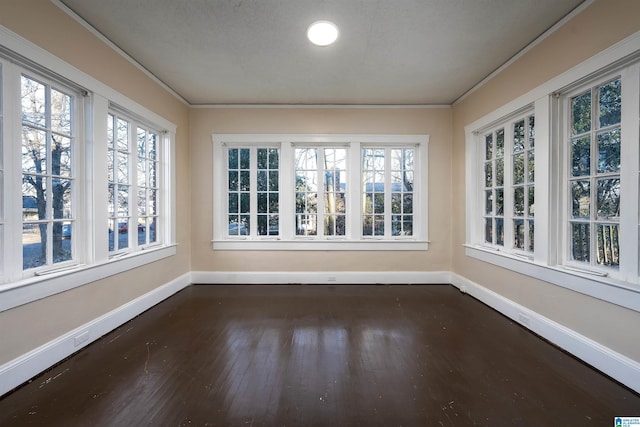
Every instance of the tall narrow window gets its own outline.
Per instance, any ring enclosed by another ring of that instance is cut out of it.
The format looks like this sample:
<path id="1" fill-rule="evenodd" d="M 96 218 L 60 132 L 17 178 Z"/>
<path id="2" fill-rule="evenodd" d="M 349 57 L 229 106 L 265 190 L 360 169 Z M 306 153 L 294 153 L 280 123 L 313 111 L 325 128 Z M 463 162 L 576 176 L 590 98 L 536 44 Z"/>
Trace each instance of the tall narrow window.
<path id="1" fill-rule="evenodd" d="M 362 227 L 363 236 L 378 237 L 390 237 L 413 236 L 413 228 L 414 148 L 380 148 L 375 147 L 362 149 L 363 218 Z"/>
<path id="2" fill-rule="evenodd" d="M 620 178 L 621 152 L 621 81 L 619 78 L 592 88 L 571 98 L 569 150 L 570 154 L 569 181 L 570 212 L 569 219 L 570 255 L 572 260 L 594 265 L 615 267 L 619 265 Z"/>
<path id="3" fill-rule="evenodd" d="M 130 122 L 114 114 L 108 114 L 108 194 L 109 200 L 108 205 L 109 221 L 108 225 L 109 239 L 109 252 L 117 252 L 130 247 L 129 229 L 131 224 L 130 199 L 131 195 L 130 162 L 131 149 Z"/>
<path id="4" fill-rule="evenodd" d="M 250 236 L 261 237 L 276 236 L 280 235 L 279 208 L 280 157 L 279 149 L 266 147 L 251 147 L 249 148 L 228 148 L 227 153 L 228 167 L 227 171 L 228 195 L 227 214 L 228 236 Z"/>
<path id="5" fill-rule="evenodd" d="M 296 236 L 314 236 L 318 235 L 318 208 L 319 200 L 318 196 L 319 184 L 318 179 L 319 175 L 318 170 L 319 165 L 317 148 L 297 148 L 295 151 L 296 207 Z"/>
<path id="6" fill-rule="evenodd" d="M 158 209 L 159 185 L 158 175 L 159 171 L 159 162 L 157 153 L 158 143 L 158 134 L 152 131 L 138 126 L 137 131 L 137 215 L 137 240 L 139 246 L 151 244 L 157 242 L 156 226 L 158 221 L 159 213 Z"/>
<path id="7" fill-rule="evenodd" d="M 484 205 L 484 242 L 500 246 L 504 246 L 504 129 L 500 128 L 484 136 Z"/>
<path id="8" fill-rule="evenodd" d="M 72 164 L 75 135 L 73 108 L 75 97 L 36 79 L 23 75 L 21 79 L 22 149 L 22 196 L 23 202 L 22 227 L 23 265 L 24 270 L 65 262 L 73 259 L 72 240 L 75 218 L 72 204 L 75 184 Z"/>
<path id="9" fill-rule="evenodd" d="M 158 231 L 161 214 L 160 208 L 162 191 L 160 186 L 161 158 L 161 137 L 159 132 L 140 122 L 133 117 L 115 110 L 107 115 L 108 178 L 108 230 L 109 234 L 108 245 L 110 254 L 124 253 L 138 250 L 150 245 L 161 243 Z"/>
<path id="10" fill-rule="evenodd" d="M 259 236 L 279 236 L 279 151 L 274 148 L 257 148 L 257 232 Z"/>
<path id="11" fill-rule="evenodd" d="M 346 236 L 346 189 L 347 178 L 346 169 L 346 158 L 347 150 L 344 148 L 335 148 L 331 147 L 322 149 L 323 157 L 323 172 L 324 180 L 323 184 L 324 202 L 324 218 L 323 220 L 325 236 Z"/>
<path id="12" fill-rule="evenodd" d="M 534 151 L 535 141 L 535 123 L 534 116 L 532 115 L 513 123 L 512 165 L 513 171 L 512 187 L 513 195 L 513 224 L 514 248 L 530 252 L 534 252 L 534 195 L 535 155 Z"/>

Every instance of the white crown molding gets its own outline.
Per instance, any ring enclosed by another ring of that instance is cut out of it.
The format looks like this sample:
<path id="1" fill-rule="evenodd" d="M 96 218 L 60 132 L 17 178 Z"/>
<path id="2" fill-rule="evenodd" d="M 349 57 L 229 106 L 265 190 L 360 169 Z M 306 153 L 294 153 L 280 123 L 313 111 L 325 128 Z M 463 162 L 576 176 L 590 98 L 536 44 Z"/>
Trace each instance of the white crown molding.
<path id="1" fill-rule="evenodd" d="M 199 109 L 449 109 L 453 106 L 446 104 L 193 104 L 190 108 Z"/>
<path id="2" fill-rule="evenodd" d="M 191 105 L 185 99 L 141 64 L 123 50 L 90 24 L 59 0 L 51 0 L 52 3 L 68 15 L 101 41 L 111 48 L 115 52 L 121 56 L 152 80 L 186 106 Z"/>

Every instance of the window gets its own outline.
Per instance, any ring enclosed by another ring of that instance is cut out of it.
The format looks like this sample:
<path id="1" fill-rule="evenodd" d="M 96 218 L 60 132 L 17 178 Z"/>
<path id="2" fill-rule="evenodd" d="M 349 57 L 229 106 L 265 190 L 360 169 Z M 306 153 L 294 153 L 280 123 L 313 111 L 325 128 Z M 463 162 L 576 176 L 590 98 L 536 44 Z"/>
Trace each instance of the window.
<path id="1" fill-rule="evenodd" d="M 279 150 L 275 148 L 231 148 L 227 150 L 228 167 L 227 171 L 228 183 L 228 236 L 277 236 L 279 232 Z"/>
<path id="2" fill-rule="evenodd" d="M 567 193 L 570 207 L 568 229 L 570 250 L 568 256 L 571 261 L 577 261 L 589 266 L 603 266 L 617 268 L 619 264 L 620 247 L 619 242 L 620 223 L 621 145 L 621 79 L 618 77 L 613 80 L 593 86 L 581 93 L 568 96 L 568 120 L 567 151 L 569 152 L 568 183 Z"/>
<path id="3" fill-rule="evenodd" d="M 478 182 L 482 183 L 482 209 L 479 213 L 483 226 L 483 243 L 498 248 L 515 253 L 532 253 L 534 248 L 535 168 L 535 119 L 533 114 L 529 113 L 509 119 L 482 133 L 482 166 L 478 169 L 480 176 Z"/>
<path id="4" fill-rule="evenodd" d="M 326 147 L 324 148 L 295 148 L 295 175 L 296 221 L 295 226 L 296 236 L 314 236 L 325 237 L 346 236 L 346 152 L 346 148 Z"/>
<path id="5" fill-rule="evenodd" d="M 396 237 L 413 235 L 413 199 L 414 177 L 414 148 L 376 148 L 362 148 L 362 195 L 364 200 L 362 230 L 363 236 L 378 237 Z"/>
<path id="6" fill-rule="evenodd" d="M 86 284 L 98 277 L 105 277 L 170 256 L 175 254 L 174 208 L 173 145 L 175 126 L 163 118 L 24 40 L 13 39 L 5 33 L 0 36 L 17 50 L 13 52 L 8 47 L 0 53 L 0 283 L 1 290 L 0 311 Z M 44 65 L 24 58 L 38 58 Z M 92 275 L 85 274 L 87 267 L 92 269 Z"/>
<path id="7" fill-rule="evenodd" d="M 77 123 L 74 110 L 78 97 L 69 88 L 54 86 L 43 79 L 39 79 L 23 74 L 20 80 L 21 84 L 22 210 L 22 269 L 27 270 L 74 260 L 73 245 L 73 234 L 75 219 L 74 195 L 76 191 L 74 156 Z"/>
<path id="8" fill-rule="evenodd" d="M 108 175 L 108 242 L 109 252 L 113 254 L 138 249 L 158 242 L 156 227 L 159 218 L 158 199 L 160 192 L 158 174 L 160 169 L 159 154 L 159 139 L 158 132 L 150 129 L 132 119 L 116 112 L 109 112 L 107 119 Z"/>
<path id="9" fill-rule="evenodd" d="M 214 212 L 223 212 L 214 218 L 214 249 L 333 249 L 356 250 L 388 249 L 425 250 L 427 241 L 426 196 L 427 136 L 397 135 L 214 135 Z"/>
<path id="10" fill-rule="evenodd" d="M 620 47 L 620 58 L 610 64 L 611 57 L 595 57 L 570 72 L 561 75 L 466 127 L 467 195 L 466 253 L 470 256 L 533 276 L 626 307 L 637 309 L 637 303 L 626 294 L 640 290 L 640 225 L 640 63 L 637 55 L 640 39 L 636 39 L 636 57 Z"/>

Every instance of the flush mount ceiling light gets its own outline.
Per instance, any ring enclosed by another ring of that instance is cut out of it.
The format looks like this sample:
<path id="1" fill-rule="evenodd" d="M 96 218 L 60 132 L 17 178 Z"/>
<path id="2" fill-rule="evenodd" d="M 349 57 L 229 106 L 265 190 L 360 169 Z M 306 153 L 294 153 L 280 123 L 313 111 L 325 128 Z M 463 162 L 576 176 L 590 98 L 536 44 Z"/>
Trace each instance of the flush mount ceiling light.
<path id="1" fill-rule="evenodd" d="M 337 26 L 333 23 L 328 21 L 317 21 L 309 26 L 307 32 L 307 36 L 312 43 L 319 46 L 327 46 L 335 42 L 338 36 L 338 30 Z"/>

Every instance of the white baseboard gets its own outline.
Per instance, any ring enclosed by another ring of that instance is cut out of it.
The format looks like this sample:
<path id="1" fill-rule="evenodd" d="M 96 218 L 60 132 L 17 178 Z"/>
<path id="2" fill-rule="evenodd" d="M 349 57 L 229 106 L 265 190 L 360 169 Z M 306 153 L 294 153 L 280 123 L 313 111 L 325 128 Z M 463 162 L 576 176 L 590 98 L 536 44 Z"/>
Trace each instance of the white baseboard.
<path id="1" fill-rule="evenodd" d="M 640 363 L 629 358 L 535 312 L 484 287 L 459 275 L 451 273 L 451 283 L 463 292 L 467 293 L 477 299 L 554 344 L 635 391 L 640 393 Z"/>
<path id="2" fill-rule="evenodd" d="M 191 275 L 187 273 L 105 314 L 5 364 L 0 367 L 0 396 L 10 391 L 74 353 L 148 309 L 184 288 L 191 283 Z"/>
<path id="3" fill-rule="evenodd" d="M 345 272 L 341 271 L 331 272 L 225 272 L 192 271 L 191 275 L 194 284 L 447 284 L 451 283 L 451 273 L 446 271 L 432 272 L 391 272 L 381 271 Z"/>

